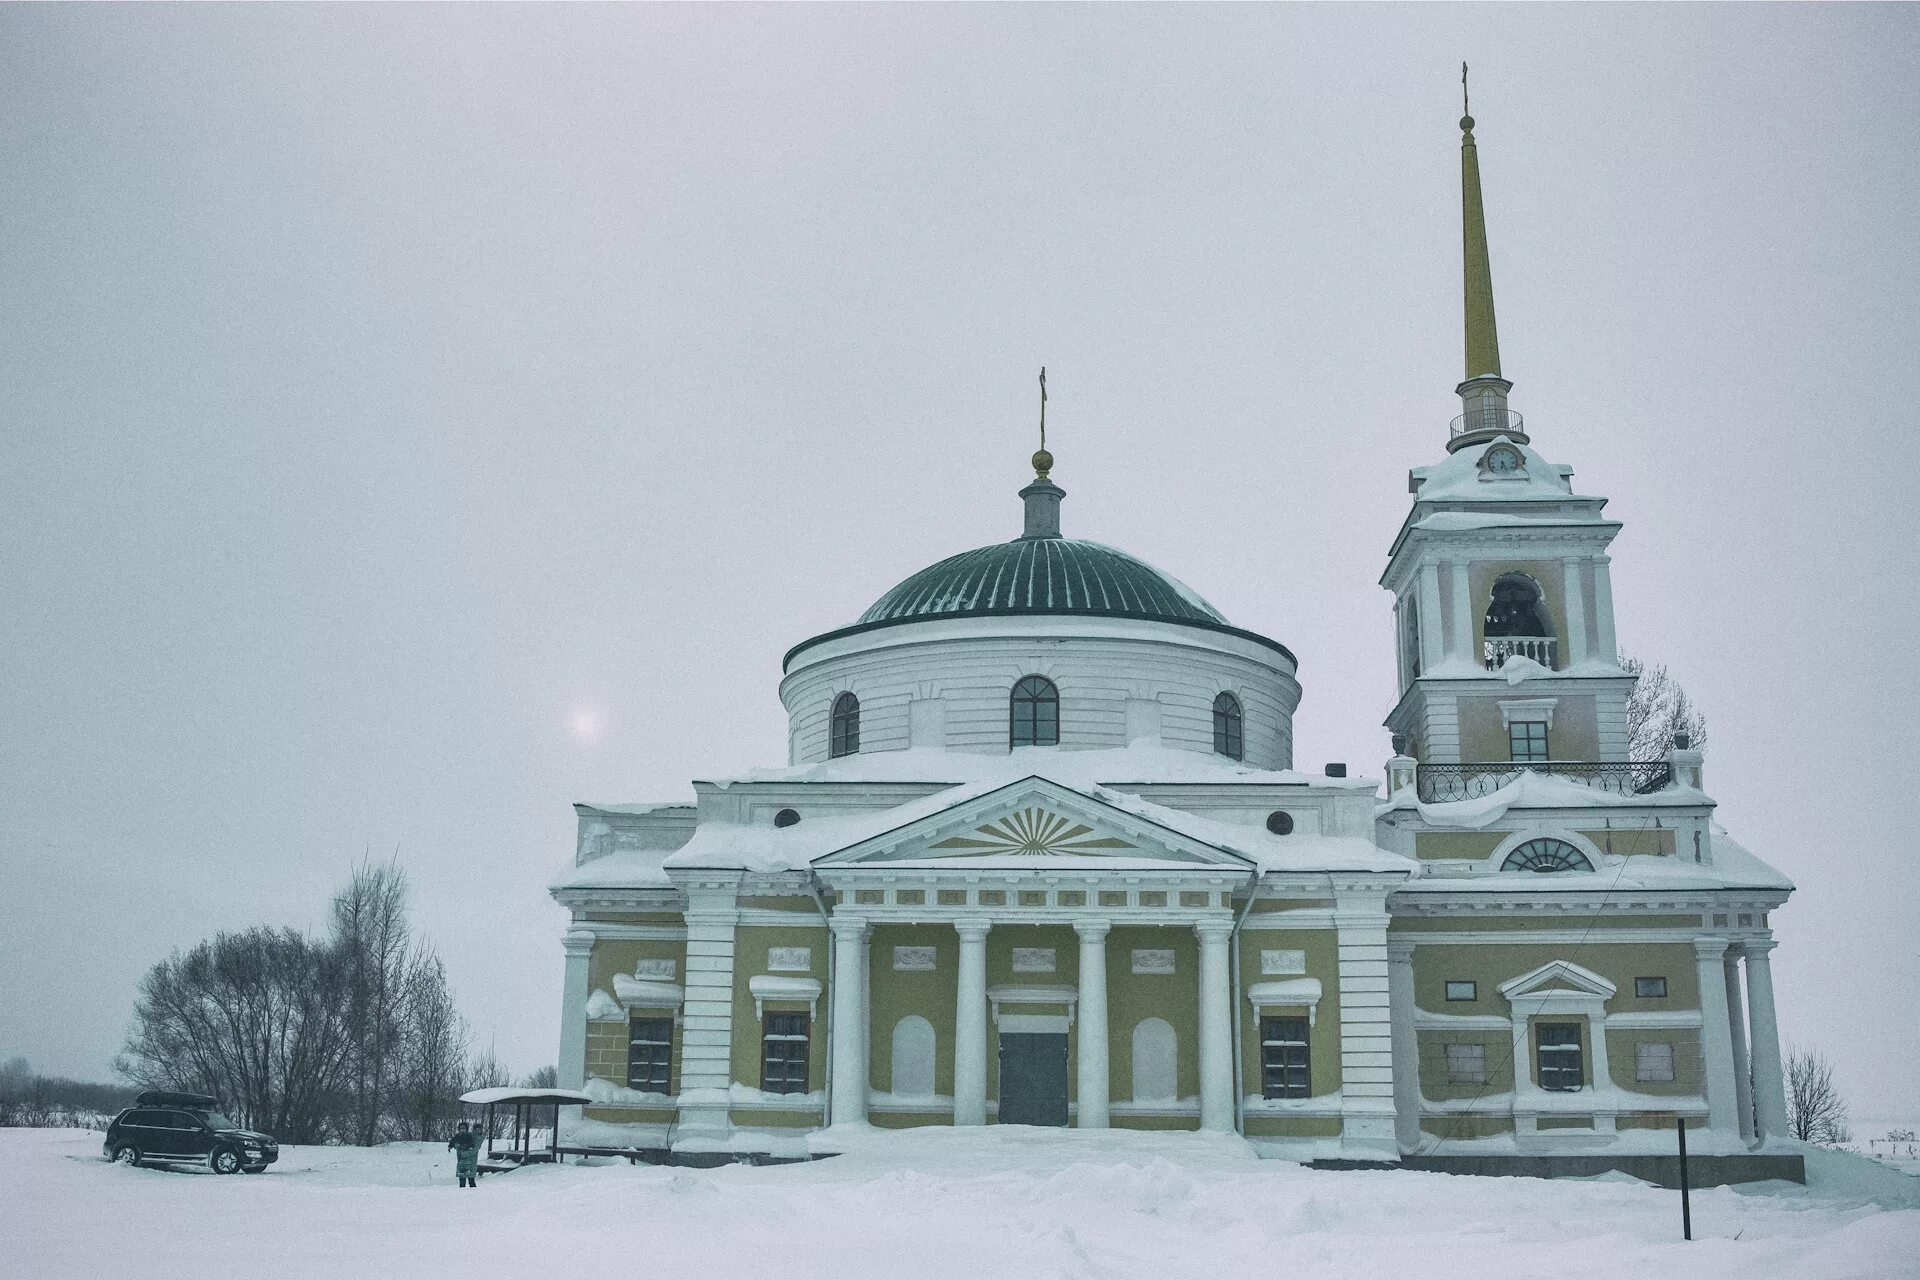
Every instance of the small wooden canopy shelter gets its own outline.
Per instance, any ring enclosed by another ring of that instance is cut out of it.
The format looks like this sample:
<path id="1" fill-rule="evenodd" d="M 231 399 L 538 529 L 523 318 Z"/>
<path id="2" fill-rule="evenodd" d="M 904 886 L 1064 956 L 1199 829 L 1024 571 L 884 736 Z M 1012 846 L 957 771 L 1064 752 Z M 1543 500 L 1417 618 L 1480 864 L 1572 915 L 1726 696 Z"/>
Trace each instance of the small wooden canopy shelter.
<path id="1" fill-rule="evenodd" d="M 581 1091 L 552 1088 L 491 1087 L 474 1090 L 462 1095 L 461 1102 L 486 1106 L 487 1159 L 497 1158 L 494 1147 L 494 1109 L 498 1106 L 512 1106 L 516 1120 L 514 1145 L 499 1153 L 498 1158 L 520 1164 L 558 1161 L 558 1111 L 561 1106 L 590 1104 L 593 1099 Z M 528 1117 L 531 1109 L 540 1106 L 553 1106 L 554 1119 L 547 1151 L 531 1150 Z"/>

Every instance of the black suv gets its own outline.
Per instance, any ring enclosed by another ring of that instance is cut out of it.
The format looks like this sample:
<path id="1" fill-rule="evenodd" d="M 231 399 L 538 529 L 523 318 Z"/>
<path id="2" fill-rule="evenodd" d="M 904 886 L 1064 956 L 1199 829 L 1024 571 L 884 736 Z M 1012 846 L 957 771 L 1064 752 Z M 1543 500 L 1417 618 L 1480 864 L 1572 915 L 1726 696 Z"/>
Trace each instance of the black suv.
<path id="1" fill-rule="evenodd" d="M 210 1096 L 149 1090 L 138 1095 L 133 1106 L 119 1113 L 108 1126 L 102 1153 L 115 1162 L 137 1165 L 143 1161 L 166 1162 L 205 1162 L 216 1174 L 261 1173 L 279 1157 L 278 1143 L 270 1136 L 242 1129 L 218 1111 L 218 1100 Z"/>

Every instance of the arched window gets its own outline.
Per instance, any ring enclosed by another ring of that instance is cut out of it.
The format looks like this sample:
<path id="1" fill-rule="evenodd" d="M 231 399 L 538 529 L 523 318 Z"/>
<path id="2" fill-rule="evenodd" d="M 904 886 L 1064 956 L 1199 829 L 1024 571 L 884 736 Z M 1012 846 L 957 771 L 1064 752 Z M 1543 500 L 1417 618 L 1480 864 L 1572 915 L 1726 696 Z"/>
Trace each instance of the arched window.
<path id="1" fill-rule="evenodd" d="M 1177 1035 L 1169 1023 L 1157 1017 L 1149 1017 L 1136 1024 L 1131 1036 L 1132 1099 L 1137 1103 L 1162 1103 L 1177 1101 Z"/>
<path id="2" fill-rule="evenodd" d="M 1241 704 L 1231 692 L 1223 692 L 1217 695 L 1213 703 L 1213 749 L 1215 753 L 1237 760 L 1244 759 L 1243 717 Z"/>
<path id="3" fill-rule="evenodd" d="M 1056 686 L 1049 680 L 1036 674 L 1020 679 L 1012 689 L 1010 700 L 1010 746 L 1051 746 L 1059 743 L 1059 697 Z"/>
<path id="4" fill-rule="evenodd" d="M 833 705 L 830 726 L 830 758 L 837 758 L 858 753 L 860 748 L 860 708 L 858 698 L 850 692 L 839 694 Z"/>
<path id="5" fill-rule="evenodd" d="M 1536 581 L 1525 573 L 1511 572 L 1500 576 L 1493 584 L 1489 606 L 1483 621 L 1484 659 L 1487 669 L 1498 670 L 1511 656 L 1525 657 L 1550 668 L 1556 666 L 1554 632 L 1541 589 Z"/>
<path id="6" fill-rule="evenodd" d="M 1553 634 L 1545 608 L 1540 587 L 1530 576 L 1518 572 L 1503 574 L 1493 585 L 1490 604 L 1484 620 L 1484 634 L 1489 637 L 1547 637 Z"/>
<path id="7" fill-rule="evenodd" d="M 1525 842 L 1511 852 L 1502 865 L 1502 871 L 1520 870 L 1547 873 L 1571 871 L 1594 871 L 1592 864 L 1580 850 L 1566 841 L 1549 838 L 1540 838 Z"/>

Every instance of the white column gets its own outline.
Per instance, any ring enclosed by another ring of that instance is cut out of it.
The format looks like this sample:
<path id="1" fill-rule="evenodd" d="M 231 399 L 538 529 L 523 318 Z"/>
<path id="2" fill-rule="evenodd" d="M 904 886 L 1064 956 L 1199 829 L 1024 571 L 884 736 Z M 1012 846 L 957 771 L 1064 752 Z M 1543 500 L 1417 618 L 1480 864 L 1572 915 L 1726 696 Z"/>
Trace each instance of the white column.
<path id="1" fill-rule="evenodd" d="M 1723 972 L 1729 1020 L 1729 1033 L 1733 1057 L 1736 1105 L 1739 1128 L 1743 1137 L 1753 1137 L 1753 1106 L 1747 1038 L 1739 969 L 1739 949 L 1730 947 L 1723 960 Z"/>
<path id="2" fill-rule="evenodd" d="M 1419 628 L 1422 648 L 1421 668 L 1424 674 L 1439 666 L 1445 658 L 1445 619 L 1441 604 L 1437 562 L 1428 561 L 1419 568 L 1418 601 Z"/>
<path id="3" fill-rule="evenodd" d="M 566 959 L 563 992 L 561 1037 L 557 1062 L 558 1087 L 577 1090 L 583 1087 L 585 1080 L 587 1022 L 586 1007 L 589 996 L 589 966 L 595 935 L 591 930 L 575 927 L 563 934 L 562 944 Z"/>
<path id="4" fill-rule="evenodd" d="M 1418 1040 L 1413 965 L 1414 943 L 1390 939 L 1388 943 L 1390 1022 L 1392 1041 L 1393 1087 L 1396 1138 L 1403 1154 L 1414 1150 L 1420 1142 L 1421 1107 L 1422 1095 L 1418 1069 Z"/>
<path id="5" fill-rule="evenodd" d="M 1593 559 L 1595 586 L 1595 629 L 1598 657 L 1610 662 L 1617 661 L 1618 654 L 1610 580 L 1610 558 L 1601 554 Z"/>
<path id="6" fill-rule="evenodd" d="M 1745 959 L 1751 1034 L 1752 1084 L 1759 1136 L 1786 1136 L 1788 1131 L 1783 1070 L 1770 969 L 1770 953 L 1776 943 L 1771 939 L 1744 942 L 1742 948 Z"/>
<path id="7" fill-rule="evenodd" d="M 1708 1107 L 1708 1127 L 1732 1134 L 1738 1133 L 1737 1107 L 1734 1091 L 1734 1064 L 1722 966 L 1728 940 L 1717 937 L 1703 937 L 1694 940 L 1702 1023 L 1701 1029 L 1703 1081 Z"/>
<path id="8" fill-rule="evenodd" d="M 1453 637 L 1450 649 L 1455 656 L 1474 665 L 1480 665 L 1482 658 L 1474 649 L 1473 641 L 1475 633 L 1474 602 L 1470 588 L 1469 562 L 1462 557 L 1450 561 L 1452 595 Z"/>
<path id="9" fill-rule="evenodd" d="M 1338 950 L 1342 1149 L 1357 1158 L 1397 1159 L 1399 1154 L 1387 932 L 1386 889 L 1368 886 L 1337 890 L 1334 918 Z"/>
<path id="10" fill-rule="evenodd" d="M 1108 1026 L 1106 941 L 1110 928 L 1110 921 L 1076 921 L 1074 927 L 1079 938 L 1078 1065 L 1077 1082 L 1077 1126 L 1083 1128 L 1107 1128 L 1109 1124 L 1109 1030 Z"/>
<path id="11" fill-rule="evenodd" d="M 955 1126 L 978 1126 L 986 1124 L 987 1045 L 986 938 L 992 924 L 985 919 L 961 919 L 954 924 L 959 934 L 959 950 L 954 1051 Z"/>
<path id="12" fill-rule="evenodd" d="M 866 1022 L 866 973 L 865 954 L 869 923 L 863 918 L 834 914 L 829 921 L 835 948 L 835 985 L 829 1034 L 832 1038 L 833 1083 L 830 1122 L 833 1126 L 867 1124 L 867 1056 L 859 1040 Z"/>
<path id="13" fill-rule="evenodd" d="M 733 1025 L 735 933 L 738 919 L 737 892 L 739 876 L 685 882 L 687 941 L 682 1029 L 679 1117 L 673 1132 L 674 1149 L 714 1149 L 732 1133 L 729 1119 Z"/>
<path id="14" fill-rule="evenodd" d="M 1583 567 L 1587 561 L 1579 558 L 1571 558 L 1564 562 L 1563 585 L 1563 596 L 1565 603 L 1566 634 L 1563 638 L 1563 666 L 1573 666 L 1587 657 L 1588 637 L 1586 616 Z"/>
<path id="15" fill-rule="evenodd" d="M 1230 920 L 1206 920 L 1194 926 L 1199 939 L 1199 1074 L 1201 1115 L 1200 1126 L 1203 1131 L 1231 1132 L 1234 1128 L 1234 1116 L 1231 1053 L 1231 1000 L 1228 943 L 1233 928 Z"/>

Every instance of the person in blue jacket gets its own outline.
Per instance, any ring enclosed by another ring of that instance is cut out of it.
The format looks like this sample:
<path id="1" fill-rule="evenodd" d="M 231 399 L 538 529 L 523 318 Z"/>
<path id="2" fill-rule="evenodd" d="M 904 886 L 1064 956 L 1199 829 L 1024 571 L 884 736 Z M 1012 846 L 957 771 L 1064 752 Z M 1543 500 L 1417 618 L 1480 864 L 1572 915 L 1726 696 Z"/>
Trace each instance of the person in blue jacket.
<path id="1" fill-rule="evenodd" d="M 470 1130 L 469 1125 L 462 1120 L 447 1146 L 456 1153 L 456 1172 L 460 1188 L 477 1187 L 477 1166 L 480 1144 L 478 1133 Z"/>

